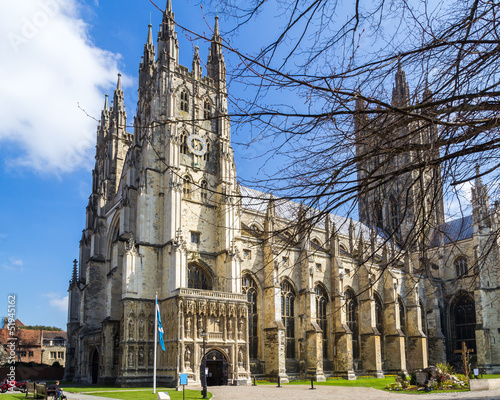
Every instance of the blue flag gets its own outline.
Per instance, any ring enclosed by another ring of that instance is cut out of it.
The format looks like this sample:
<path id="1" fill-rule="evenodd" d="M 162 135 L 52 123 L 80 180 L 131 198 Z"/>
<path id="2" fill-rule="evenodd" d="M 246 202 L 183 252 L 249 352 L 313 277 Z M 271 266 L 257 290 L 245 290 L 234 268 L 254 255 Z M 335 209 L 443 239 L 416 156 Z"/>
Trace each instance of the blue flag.
<path id="1" fill-rule="evenodd" d="M 156 298 L 156 308 L 158 323 L 159 342 L 163 351 L 165 351 L 165 348 L 163 336 L 164 333 L 161 322 L 160 312 L 158 303 Z"/>

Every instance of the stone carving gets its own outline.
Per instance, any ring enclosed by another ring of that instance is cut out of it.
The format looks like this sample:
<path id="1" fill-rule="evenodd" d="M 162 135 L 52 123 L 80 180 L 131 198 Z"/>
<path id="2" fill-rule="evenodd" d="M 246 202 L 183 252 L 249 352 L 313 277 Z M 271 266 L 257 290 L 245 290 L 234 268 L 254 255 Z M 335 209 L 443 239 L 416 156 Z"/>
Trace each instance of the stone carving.
<path id="1" fill-rule="evenodd" d="M 217 303 L 211 302 L 209 304 L 209 314 L 212 315 L 217 315 Z"/>
<path id="2" fill-rule="evenodd" d="M 203 319 L 201 315 L 199 315 L 197 320 L 198 336 L 199 337 L 201 337 L 201 333 L 204 328 L 203 321 Z"/>
<path id="3" fill-rule="evenodd" d="M 149 337 L 151 340 L 154 336 L 154 320 L 153 316 L 151 316 L 149 317 L 148 326 L 148 331 Z"/>
<path id="4" fill-rule="evenodd" d="M 154 362 L 153 348 L 151 346 L 148 351 L 148 366 L 152 367 Z"/>
<path id="5" fill-rule="evenodd" d="M 230 304 L 228 307 L 228 315 L 229 317 L 236 316 L 236 308 L 234 304 Z"/>
<path id="6" fill-rule="evenodd" d="M 129 367 L 133 367 L 135 366 L 134 353 L 133 349 L 131 346 L 128 351 L 128 365 Z"/>
<path id="7" fill-rule="evenodd" d="M 195 302 L 193 301 L 187 301 L 186 304 L 186 314 L 194 314 L 195 312 Z"/>
<path id="8" fill-rule="evenodd" d="M 225 316 L 226 314 L 226 305 L 223 303 L 219 303 L 219 315 L 221 316 Z"/>
<path id="9" fill-rule="evenodd" d="M 190 369 L 191 363 L 191 353 L 190 346 L 186 346 L 185 353 L 185 367 L 186 369 Z"/>
<path id="10" fill-rule="evenodd" d="M 144 351 L 143 347 L 139 347 L 138 356 L 138 365 L 140 366 L 144 366 L 145 362 L 144 357 Z"/>
<path id="11" fill-rule="evenodd" d="M 241 340 L 243 337 L 243 329 L 244 323 L 242 318 L 241 317 L 238 321 L 238 338 Z"/>
<path id="12" fill-rule="evenodd" d="M 144 338 L 144 317 L 141 315 L 139 319 L 139 338 Z"/>
<path id="13" fill-rule="evenodd" d="M 133 315 L 132 314 L 129 318 L 128 325 L 128 337 L 129 339 L 133 339 L 135 334 Z"/>
<path id="14" fill-rule="evenodd" d="M 190 337 L 191 335 L 191 319 L 189 316 L 185 321 L 185 335 L 186 337 Z"/>
<path id="15" fill-rule="evenodd" d="M 205 301 L 199 301 L 197 305 L 198 305 L 198 313 L 202 315 L 205 315 L 206 313 L 206 308 L 207 306 Z"/>

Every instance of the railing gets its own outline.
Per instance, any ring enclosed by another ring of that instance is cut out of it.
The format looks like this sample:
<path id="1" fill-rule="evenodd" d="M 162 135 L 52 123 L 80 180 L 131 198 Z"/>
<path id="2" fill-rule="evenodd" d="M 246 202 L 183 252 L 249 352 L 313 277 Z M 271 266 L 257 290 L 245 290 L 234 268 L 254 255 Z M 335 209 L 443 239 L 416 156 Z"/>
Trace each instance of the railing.
<path id="1" fill-rule="evenodd" d="M 177 292 L 178 295 L 183 296 L 196 296 L 197 298 L 201 297 L 217 299 L 226 300 L 247 301 L 247 296 L 244 294 L 224 292 L 212 291 L 197 289 L 179 288 L 173 293 Z"/>

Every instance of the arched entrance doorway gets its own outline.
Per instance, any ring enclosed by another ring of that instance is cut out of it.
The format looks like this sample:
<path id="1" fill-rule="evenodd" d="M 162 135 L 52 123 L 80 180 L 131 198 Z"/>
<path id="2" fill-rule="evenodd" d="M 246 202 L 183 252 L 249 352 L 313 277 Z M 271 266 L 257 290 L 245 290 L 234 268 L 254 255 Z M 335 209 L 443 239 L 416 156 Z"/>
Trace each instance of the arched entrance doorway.
<path id="1" fill-rule="evenodd" d="M 98 383 L 99 373 L 99 355 L 97 349 L 95 349 L 92 356 L 91 371 L 92 384 L 96 384 Z"/>
<path id="2" fill-rule="evenodd" d="M 221 351 L 215 349 L 208 352 L 206 356 L 206 368 L 208 369 L 207 382 L 207 386 L 227 385 L 228 381 L 228 364 L 227 360 Z"/>

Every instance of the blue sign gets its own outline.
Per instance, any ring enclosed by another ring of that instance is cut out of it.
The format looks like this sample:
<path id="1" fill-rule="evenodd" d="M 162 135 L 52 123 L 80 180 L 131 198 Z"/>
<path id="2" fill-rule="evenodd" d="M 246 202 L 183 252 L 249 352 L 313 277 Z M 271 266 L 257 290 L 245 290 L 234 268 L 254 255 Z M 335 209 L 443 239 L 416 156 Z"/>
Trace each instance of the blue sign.
<path id="1" fill-rule="evenodd" d="M 187 385 L 188 383 L 188 381 L 187 374 L 180 374 L 180 384 L 183 385 Z"/>

